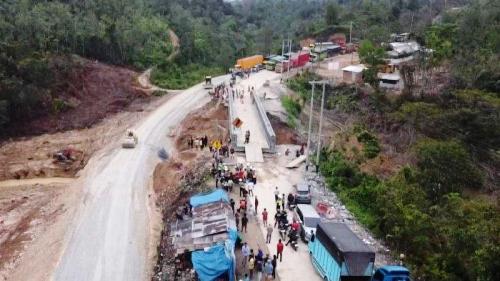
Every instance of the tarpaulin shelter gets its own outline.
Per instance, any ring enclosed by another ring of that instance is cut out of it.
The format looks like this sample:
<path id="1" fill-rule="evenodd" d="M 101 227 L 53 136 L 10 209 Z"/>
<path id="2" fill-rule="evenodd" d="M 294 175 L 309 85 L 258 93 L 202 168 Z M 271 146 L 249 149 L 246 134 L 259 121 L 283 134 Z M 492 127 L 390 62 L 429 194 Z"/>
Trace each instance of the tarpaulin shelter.
<path id="1" fill-rule="evenodd" d="M 228 280 L 233 281 L 235 276 L 235 265 L 236 259 L 234 253 L 234 249 L 237 238 L 237 233 L 235 219 L 229 201 L 228 193 L 221 189 L 216 189 L 210 192 L 196 195 L 190 198 L 190 203 L 193 208 L 192 212 L 193 216 L 191 220 L 178 221 L 171 225 L 171 234 L 173 237 L 173 244 L 179 254 L 187 251 L 191 252 L 191 258 L 193 267 L 201 281 L 211 281 L 223 275 L 227 276 Z"/>
<path id="2" fill-rule="evenodd" d="M 197 207 L 201 205 L 207 204 L 219 201 L 222 201 L 229 202 L 229 198 L 227 193 L 224 190 L 220 189 L 214 189 L 216 190 L 206 193 L 204 193 L 193 196 L 190 199 L 190 204 L 193 208 Z"/>

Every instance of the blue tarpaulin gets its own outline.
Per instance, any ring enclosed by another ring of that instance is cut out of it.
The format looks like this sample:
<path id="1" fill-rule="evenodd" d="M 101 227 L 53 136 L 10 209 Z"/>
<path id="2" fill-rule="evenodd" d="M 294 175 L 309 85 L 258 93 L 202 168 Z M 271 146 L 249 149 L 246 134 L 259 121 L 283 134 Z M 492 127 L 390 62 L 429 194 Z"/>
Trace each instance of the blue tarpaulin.
<path id="1" fill-rule="evenodd" d="M 228 229 L 229 239 L 226 240 L 204 250 L 200 250 L 192 252 L 192 259 L 193 267 L 198 275 L 200 281 L 211 281 L 227 272 L 230 281 L 234 281 L 236 260 L 234 252 L 234 249 L 238 234 L 237 229 Z M 190 204 L 194 207 L 223 200 L 223 201 L 230 202 L 226 192 L 220 189 L 217 189 L 211 192 L 194 196 L 190 198 Z"/>
<path id="2" fill-rule="evenodd" d="M 223 200 L 229 203 L 229 199 L 227 194 L 224 190 L 220 189 L 217 189 L 211 192 L 197 195 L 191 197 L 190 199 L 190 203 L 193 208 L 198 206 Z"/>

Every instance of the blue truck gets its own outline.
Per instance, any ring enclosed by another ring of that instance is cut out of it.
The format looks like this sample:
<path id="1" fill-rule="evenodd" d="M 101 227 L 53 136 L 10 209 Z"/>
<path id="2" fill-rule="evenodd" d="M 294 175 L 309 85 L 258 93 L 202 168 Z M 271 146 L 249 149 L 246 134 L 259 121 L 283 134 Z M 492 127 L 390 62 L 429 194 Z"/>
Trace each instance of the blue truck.
<path id="1" fill-rule="evenodd" d="M 410 281 L 410 273 L 409 271 L 406 267 L 394 265 L 387 265 L 389 266 L 384 266 L 376 270 L 372 278 L 372 281 Z"/>
<path id="2" fill-rule="evenodd" d="M 409 272 L 406 268 L 399 266 L 387 266 L 379 268 L 375 272 L 375 252 L 371 249 L 355 234 L 350 230 L 348 226 L 342 223 L 323 222 L 318 224 L 314 241 L 310 241 L 308 245 L 313 265 L 324 280 L 331 281 L 410 281 L 409 276 Z"/>

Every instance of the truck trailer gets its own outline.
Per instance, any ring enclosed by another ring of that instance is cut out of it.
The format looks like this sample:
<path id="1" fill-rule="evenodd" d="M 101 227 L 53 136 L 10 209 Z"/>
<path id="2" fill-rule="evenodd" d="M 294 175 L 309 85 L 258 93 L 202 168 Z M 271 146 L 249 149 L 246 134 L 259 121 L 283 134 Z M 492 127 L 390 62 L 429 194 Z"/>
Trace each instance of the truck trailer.
<path id="1" fill-rule="evenodd" d="M 249 57 L 238 59 L 236 63 L 236 68 L 239 68 L 243 70 L 248 70 L 254 67 L 259 64 L 262 64 L 264 60 L 264 57 L 261 55 L 255 55 Z"/>
<path id="2" fill-rule="evenodd" d="M 311 255 L 312 263 L 324 280 L 331 281 L 370 281 L 374 270 L 375 252 L 371 249 L 359 238 L 350 230 L 348 226 L 342 223 L 323 222 L 318 224 L 314 241 L 310 241 L 308 245 Z"/>

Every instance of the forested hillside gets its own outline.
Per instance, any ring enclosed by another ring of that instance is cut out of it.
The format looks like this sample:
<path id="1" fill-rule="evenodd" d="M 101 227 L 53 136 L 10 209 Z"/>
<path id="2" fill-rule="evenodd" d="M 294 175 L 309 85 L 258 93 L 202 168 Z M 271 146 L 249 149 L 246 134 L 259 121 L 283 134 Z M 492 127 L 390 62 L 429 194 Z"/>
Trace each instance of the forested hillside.
<path id="1" fill-rule="evenodd" d="M 10 124 L 32 119 L 40 115 L 55 114 L 69 107 L 57 97 L 60 90 L 69 87 L 71 83 L 67 78 L 75 75 L 81 65 L 70 55 L 76 54 L 83 57 L 108 63 L 144 68 L 165 59 L 172 50 L 167 33 L 168 24 L 165 20 L 155 16 L 148 4 L 141 0 L 122 1 L 114 0 L 62 1 L 7 0 L 0 3 L 0 126 L 6 126 Z"/>
<path id="2" fill-rule="evenodd" d="M 357 10 L 350 10 L 349 5 L 332 5 L 325 20 L 335 19 L 336 25 L 322 27 L 316 34 L 327 34 L 353 20 L 353 32 L 361 44 L 357 54 L 368 68 L 364 73 L 364 82 L 371 85 L 358 87 L 343 85 L 327 88 L 326 106 L 333 121 L 343 125 L 342 131 L 330 136 L 333 140 L 331 146 L 323 152 L 319 166 L 327 184 L 341 199 L 360 221 L 388 244 L 396 255 L 405 254 L 404 263 L 411 268 L 415 280 L 499 280 L 498 268 L 500 220 L 499 198 L 500 136 L 500 70 L 498 62 L 500 51 L 500 6 L 488 1 L 455 2 L 460 8 L 443 10 L 444 6 L 438 6 L 440 10 L 429 9 L 429 2 L 419 1 L 384 3 L 363 1 Z M 380 88 L 376 75 L 385 58 L 385 46 L 390 32 L 412 31 L 415 39 L 431 50 L 417 60 L 401 68 L 406 87 L 399 94 Z M 310 88 L 308 81 L 319 78 L 307 72 L 289 82 L 289 87 L 299 93 L 298 97 L 284 99 L 283 103 L 294 123 L 304 105 L 309 104 Z"/>

